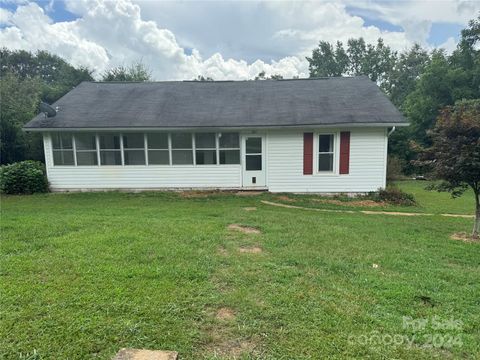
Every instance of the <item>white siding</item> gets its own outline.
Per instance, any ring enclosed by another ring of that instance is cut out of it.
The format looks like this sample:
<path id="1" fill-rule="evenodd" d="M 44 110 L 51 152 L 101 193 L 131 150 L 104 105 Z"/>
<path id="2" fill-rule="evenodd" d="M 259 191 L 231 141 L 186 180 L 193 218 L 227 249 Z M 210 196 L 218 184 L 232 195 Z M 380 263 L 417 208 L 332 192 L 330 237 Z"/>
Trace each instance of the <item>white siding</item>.
<path id="1" fill-rule="evenodd" d="M 207 165 L 191 166 L 187 165 L 177 166 L 61 166 L 53 166 L 50 135 L 44 135 L 44 143 L 47 173 L 51 189 L 54 191 L 71 190 L 116 189 L 151 189 L 174 188 L 219 188 L 224 189 L 241 187 L 241 165 Z"/>
<path id="2" fill-rule="evenodd" d="M 268 189 L 273 192 L 325 192 L 329 193 L 342 192 L 362 192 L 375 191 L 385 186 L 385 179 L 387 139 L 385 128 L 359 129 L 329 129 L 328 132 L 351 131 L 350 148 L 350 169 L 349 174 L 342 175 L 334 174 L 316 174 L 316 166 L 314 162 L 314 175 L 303 175 L 303 132 L 313 132 L 310 130 L 270 131 L 268 135 L 267 148 L 268 158 L 267 163 Z M 338 155 L 338 142 L 336 155 Z M 314 154 L 316 149 L 314 142 Z"/>
<path id="3" fill-rule="evenodd" d="M 271 130 L 266 132 L 266 172 L 268 189 L 273 192 L 323 192 L 327 193 L 342 192 L 363 192 L 374 191 L 385 186 L 387 138 L 385 128 L 328 129 L 328 132 L 350 131 L 350 172 L 346 175 L 315 173 L 316 163 L 313 175 L 303 175 L 303 132 L 315 132 L 315 130 Z M 224 189 L 242 187 L 242 165 L 159 166 L 53 166 L 50 135 L 45 134 L 44 142 L 47 173 L 52 190 L 125 189 L 199 188 L 217 188 Z M 336 146 L 337 164 L 336 169 L 338 173 L 338 140 Z"/>

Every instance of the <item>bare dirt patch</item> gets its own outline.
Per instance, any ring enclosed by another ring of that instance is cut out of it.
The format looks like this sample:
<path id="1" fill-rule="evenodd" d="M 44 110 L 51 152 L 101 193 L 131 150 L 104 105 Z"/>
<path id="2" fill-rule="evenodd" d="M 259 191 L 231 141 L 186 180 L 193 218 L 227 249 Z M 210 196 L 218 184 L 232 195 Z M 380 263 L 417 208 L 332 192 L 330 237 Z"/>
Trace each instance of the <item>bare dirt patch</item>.
<path id="1" fill-rule="evenodd" d="M 239 191 L 235 194 L 238 196 L 257 196 L 262 194 L 264 192 L 260 191 Z"/>
<path id="2" fill-rule="evenodd" d="M 216 318 L 220 320 L 234 320 L 236 317 L 235 313 L 232 309 L 225 307 L 223 307 L 218 310 L 216 314 Z"/>
<path id="3" fill-rule="evenodd" d="M 332 204 L 342 206 L 347 206 L 368 207 L 381 207 L 387 205 L 386 203 L 382 202 L 378 202 L 371 200 L 346 201 L 342 201 L 333 199 L 312 199 L 312 201 L 320 203 L 328 204 Z"/>
<path id="4" fill-rule="evenodd" d="M 226 256 L 228 255 L 228 252 L 226 248 L 222 246 L 220 247 L 219 247 L 217 251 L 219 255 Z"/>
<path id="5" fill-rule="evenodd" d="M 229 230 L 232 230 L 242 232 L 248 234 L 259 234 L 262 232 L 258 229 L 250 226 L 246 226 L 238 224 L 230 224 L 228 227 Z"/>
<path id="6" fill-rule="evenodd" d="M 256 347 L 255 343 L 247 340 L 237 339 L 232 340 L 227 340 L 220 342 L 215 343 L 210 345 L 208 350 L 216 356 L 218 356 L 222 358 L 237 359 L 241 358 L 242 355 L 252 355 Z"/>
<path id="7" fill-rule="evenodd" d="M 263 251 L 260 247 L 256 246 L 252 246 L 254 247 L 241 247 L 239 248 L 239 252 L 244 253 L 250 253 L 255 254 L 262 253 Z"/>
<path id="8" fill-rule="evenodd" d="M 289 197 L 285 195 L 280 195 L 282 196 L 278 196 L 275 198 L 282 201 L 291 202 L 295 202 L 296 200 Z"/>
<path id="9" fill-rule="evenodd" d="M 182 191 L 180 192 L 180 196 L 184 198 L 205 198 L 215 194 L 217 194 L 220 192 L 216 191 L 202 191 L 198 190 L 200 191 Z"/>
<path id="10" fill-rule="evenodd" d="M 116 355 L 112 360 L 176 360 L 178 357 L 178 353 L 173 351 L 150 350 L 140 349 L 132 349 L 122 348 Z"/>
<path id="11" fill-rule="evenodd" d="M 244 207 L 243 209 L 246 211 L 255 211 L 258 209 L 255 207 Z"/>
<path id="12" fill-rule="evenodd" d="M 466 242 L 468 243 L 473 242 L 480 242 L 480 240 L 478 239 L 473 239 L 471 235 L 466 233 L 467 232 L 459 232 L 451 235 L 450 237 L 452 240 L 456 240 Z"/>
<path id="13" fill-rule="evenodd" d="M 369 215 L 377 215 L 375 214 L 382 215 L 401 216 L 431 216 L 434 214 L 424 213 L 418 213 L 400 212 L 380 211 L 370 211 L 364 210 L 359 212 Z"/>

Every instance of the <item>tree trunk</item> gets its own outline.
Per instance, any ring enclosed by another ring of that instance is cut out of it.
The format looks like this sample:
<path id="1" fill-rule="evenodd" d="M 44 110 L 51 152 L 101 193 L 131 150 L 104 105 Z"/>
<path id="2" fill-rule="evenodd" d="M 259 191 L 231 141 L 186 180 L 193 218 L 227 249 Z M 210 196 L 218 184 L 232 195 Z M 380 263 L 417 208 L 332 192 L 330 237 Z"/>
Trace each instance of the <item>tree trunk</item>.
<path id="1" fill-rule="evenodd" d="M 480 192 L 477 190 L 476 192 L 475 190 L 476 208 L 475 217 L 473 230 L 472 234 L 472 238 L 475 239 L 479 239 L 480 229 Z"/>

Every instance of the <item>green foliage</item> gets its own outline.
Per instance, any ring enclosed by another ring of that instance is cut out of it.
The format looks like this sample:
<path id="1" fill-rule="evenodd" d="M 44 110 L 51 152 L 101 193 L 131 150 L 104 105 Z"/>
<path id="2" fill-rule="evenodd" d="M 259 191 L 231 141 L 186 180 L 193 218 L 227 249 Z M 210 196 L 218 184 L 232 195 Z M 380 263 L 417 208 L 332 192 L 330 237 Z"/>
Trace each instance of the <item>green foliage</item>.
<path id="1" fill-rule="evenodd" d="M 48 183 L 44 165 L 40 162 L 28 160 L 7 165 L 0 166 L 0 192 L 7 194 L 28 194 L 48 192 Z"/>
<path id="2" fill-rule="evenodd" d="M 278 74 L 274 74 L 270 76 L 271 77 L 266 76 L 266 72 L 265 71 L 261 71 L 254 79 L 255 80 L 279 80 L 283 79 L 283 76 Z"/>
<path id="3" fill-rule="evenodd" d="M 391 155 L 388 156 L 387 165 L 387 180 L 391 181 L 392 180 L 398 180 L 404 178 L 403 170 L 405 165 L 404 160 L 399 158 L 399 157 Z"/>
<path id="4" fill-rule="evenodd" d="M 125 82 L 131 81 L 140 82 L 151 81 L 151 72 L 142 62 L 138 62 L 133 64 L 128 67 L 123 66 L 119 66 L 108 70 L 102 75 L 102 81 Z"/>
<path id="5" fill-rule="evenodd" d="M 0 95 L 1 99 L 0 114 L 0 145 L 1 163 L 5 164 L 23 160 L 27 158 L 37 160 L 43 160 L 42 143 L 40 134 L 28 134 L 22 131 L 22 126 L 36 115 L 41 95 L 41 81 L 38 77 L 21 79 L 16 75 L 12 73 L 5 73 L 0 80 Z"/>
<path id="6" fill-rule="evenodd" d="M 448 191 L 454 196 L 460 196 L 469 186 L 473 190 L 476 202 L 476 219 L 472 236 L 478 237 L 480 230 L 480 99 L 457 102 L 455 106 L 449 106 L 443 109 L 430 136 L 433 144 L 425 149 L 420 147 L 421 157 L 418 163 L 432 169 L 437 178 L 444 181 L 435 187 L 438 191 Z"/>
<path id="7" fill-rule="evenodd" d="M 393 205 L 408 206 L 415 206 L 416 202 L 415 197 L 411 194 L 405 192 L 399 188 L 395 186 L 388 186 L 384 189 L 381 189 L 373 196 L 380 201 L 386 202 Z"/>

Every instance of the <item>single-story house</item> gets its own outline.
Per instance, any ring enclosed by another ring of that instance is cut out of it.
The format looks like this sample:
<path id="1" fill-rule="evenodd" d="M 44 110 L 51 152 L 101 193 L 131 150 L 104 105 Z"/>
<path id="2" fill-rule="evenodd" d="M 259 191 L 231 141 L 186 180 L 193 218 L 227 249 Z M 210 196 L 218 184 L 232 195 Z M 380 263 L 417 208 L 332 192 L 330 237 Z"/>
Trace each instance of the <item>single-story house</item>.
<path id="1" fill-rule="evenodd" d="M 83 82 L 52 105 L 57 111 L 48 115 L 41 113 L 24 126 L 24 130 L 43 134 L 47 175 L 53 191 L 120 189 L 259 189 L 277 192 L 353 193 L 374 191 L 386 186 L 387 147 L 389 134 L 397 127 L 408 125 L 405 119 L 374 82 L 365 77 L 338 77 L 328 78 L 256 81 L 104 82 Z"/>

